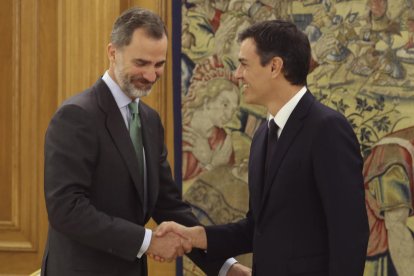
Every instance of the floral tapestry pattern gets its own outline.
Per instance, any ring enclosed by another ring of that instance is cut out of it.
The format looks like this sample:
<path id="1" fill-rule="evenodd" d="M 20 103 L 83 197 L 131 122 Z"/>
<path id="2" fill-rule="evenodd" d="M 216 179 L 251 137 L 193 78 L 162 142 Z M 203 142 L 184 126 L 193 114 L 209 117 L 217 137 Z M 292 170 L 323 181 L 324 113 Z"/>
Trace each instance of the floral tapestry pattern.
<path id="1" fill-rule="evenodd" d="M 414 0 L 207 0 L 182 0 L 181 96 L 183 125 L 182 146 L 183 198 L 192 205 L 194 213 L 205 224 L 221 224 L 238 220 L 244 216 L 248 207 L 247 168 L 250 142 L 257 128 L 266 118 L 266 111 L 260 107 L 247 105 L 243 101 L 243 94 L 232 74 L 238 64 L 238 50 L 237 33 L 256 22 L 271 19 L 285 19 L 293 21 L 308 36 L 312 49 L 311 72 L 308 77 L 308 87 L 319 101 L 344 114 L 353 127 L 361 145 L 361 152 L 364 158 L 364 172 L 367 211 L 371 230 L 364 276 L 390 275 L 414 275 L 414 149 Z M 184 275 L 204 275 L 201 271 L 186 258 L 184 264 Z M 242 264 L 251 265 L 251 256 L 236 257 Z"/>

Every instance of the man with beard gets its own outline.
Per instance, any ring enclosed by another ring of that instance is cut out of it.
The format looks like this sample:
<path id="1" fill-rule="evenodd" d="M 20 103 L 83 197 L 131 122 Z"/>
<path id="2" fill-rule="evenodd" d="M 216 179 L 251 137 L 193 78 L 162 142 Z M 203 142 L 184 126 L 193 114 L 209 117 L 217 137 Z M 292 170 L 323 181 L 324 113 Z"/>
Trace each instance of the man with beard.
<path id="1" fill-rule="evenodd" d="M 148 10 L 133 8 L 123 13 L 115 22 L 108 47 L 109 69 L 92 87 L 66 101 L 58 110 L 50 122 L 45 139 L 45 195 L 50 227 L 42 267 L 42 275 L 70 276 L 75 275 L 147 275 L 146 254 L 160 256 L 169 262 L 191 250 L 191 243 L 172 233 L 162 237 L 157 237 L 144 226 L 151 216 L 159 223 L 168 219 L 190 226 L 199 224 L 188 205 L 182 202 L 180 193 L 173 181 L 165 147 L 163 128 L 158 113 L 140 101 L 141 97 L 148 95 L 154 83 L 161 77 L 165 65 L 167 49 L 167 37 L 165 25 L 159 17 Z M 188 256 L 209 275 L 225 274 L 229 275 L 245 268 L 238 264 L 222 259 L 207 263 L 205 253 L 199 250 L 195 250 Z"/>

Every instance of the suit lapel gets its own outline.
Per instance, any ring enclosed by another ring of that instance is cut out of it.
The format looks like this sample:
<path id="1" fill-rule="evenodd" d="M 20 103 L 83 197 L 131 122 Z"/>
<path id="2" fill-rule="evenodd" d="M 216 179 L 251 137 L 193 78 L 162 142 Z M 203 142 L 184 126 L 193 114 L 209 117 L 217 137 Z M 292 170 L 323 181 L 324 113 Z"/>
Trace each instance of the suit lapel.
<path id="1" fill-rule="evenodd" d="M 291 114 L 278 140 L 276 150 L 274 154 L 271 158 L 271 162 L 269 174 L 265 180 L 261 205 L 259 209 L 260 214 L 266 203 L 269 195 L 269 191 L 273 184 L 280 185 L 284 183 L 274 183 L 276 177 L 279 171 L 279 168 L 289 148 L 292 144 L 300 131 L 303 125 L 303 118 L 307 115 L 310 108 L 315 99 L 309 91 L 307 91 L 295 108 Z"/>
<path id="2" fill-rule="evenodd" d="M 253 211 L 253 215 L 257 215 L 261 204 L 262 192 L 264 184 L 264 175 L 265 171 L 264 166 L 265 166 L 266 150 L 266 135 L 267 133 L 266 128 L 267 126 L 265 121 L 257 130 L 251 145 L 249 164 L 249 172 L 250 194 L 251 202 Z"/>
<path id="3" fill-rule="evenodd" d="M 106 113 L 106 126 L 115 144 L 124 160 L 138 193 L 142 205 L 143 203 L 143 183 L 140 183 L 138 175 L 138 162 L 132 142 L 127 129 L 125 126 L 124 120 L 112 94 L 106 84 L 100 78 L 94 86 L 100 108 Z"/>
<path id="4" fill-rule="evenodd" d="M 149 126 L 155 125 L 150 121 L 151 119 L 148 113 L 148 107 L 140 100 L 140 117 L 142 125 L 143 142 L 145 153 L 145 158 L 147 177 L 147 215 L 150 214 L 154 204 L 155 204 L 155 200 L 158 196 L 158 192 L 159 186 L 154 184 L 158 182 L 154 179 L 157 174 L 156 168 L 158 168 L 156 164 L 160 162 L 155 158 L 160 156 L 155 151 L 153 144 L 155 144 L 150 141 L 154 141 L 155 137 L 154 129 Z"/>

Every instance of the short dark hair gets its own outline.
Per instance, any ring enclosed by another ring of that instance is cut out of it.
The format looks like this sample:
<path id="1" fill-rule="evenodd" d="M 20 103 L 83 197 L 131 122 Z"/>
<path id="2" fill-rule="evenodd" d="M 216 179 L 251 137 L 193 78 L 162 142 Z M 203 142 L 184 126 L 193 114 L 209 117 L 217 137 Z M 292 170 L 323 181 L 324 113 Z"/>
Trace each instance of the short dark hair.
<path id="1" fill-rule="evenodd" d="M 136 29 L 140 28 L 144 29 L 149 37 L 156 39 L 161 39 L 165 34 L 167 37 L 167 31 L 164 23 L 160 17 L 156 14 L 149 10 L 137 7 L 133 7 L 123 12 L 116 20 L 113 26 L 111 37 L 111 43 L 116 47 L 121 47 L 129 45 L 131 41 L 133 33 Z"/>
<path id="2" fill-rule="evenodd" d="M 256 51 L 260 58 L 261 65 L 265 66 L 276 56 L 280 57 L 283 61 L 283 73 L 286 79 L 293 85 L 306 85 L 306 79 L 309 71 L 311 55 L 311 50 L 309 41 L 307 37 L 302 31 L 298 29 L 294 23 L 282 20 L 271 20 L 269 21 L 264 21 L 253 24 L 239 34 L 239 42 L 243 41 L 246 39 L 251 38 L 255 41 L 256 47 Z"/>

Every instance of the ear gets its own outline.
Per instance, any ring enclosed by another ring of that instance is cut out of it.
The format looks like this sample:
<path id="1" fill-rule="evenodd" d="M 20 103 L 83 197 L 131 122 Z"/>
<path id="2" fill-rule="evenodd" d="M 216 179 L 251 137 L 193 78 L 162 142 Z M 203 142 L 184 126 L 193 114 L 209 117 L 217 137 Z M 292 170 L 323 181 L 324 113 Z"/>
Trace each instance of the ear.
<path id="1" fill-rule="evenodd" d="M 273 57 L 271 61 L 271 74 L 272 78 L 276 78 L 278 76 L 282 73 L 283 65 L 283 60 L 279 57 Z"/>
<path id="2" fill-rule="evenodd" d="M 107 52 L 108 58 L 110 62 L 111 65 L 115 60 L 116 50 L 115 46 L 111 43 L 109 43 L 107 47 Z"/>

